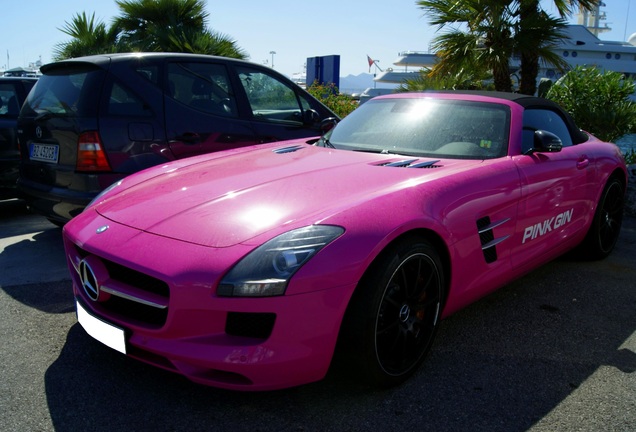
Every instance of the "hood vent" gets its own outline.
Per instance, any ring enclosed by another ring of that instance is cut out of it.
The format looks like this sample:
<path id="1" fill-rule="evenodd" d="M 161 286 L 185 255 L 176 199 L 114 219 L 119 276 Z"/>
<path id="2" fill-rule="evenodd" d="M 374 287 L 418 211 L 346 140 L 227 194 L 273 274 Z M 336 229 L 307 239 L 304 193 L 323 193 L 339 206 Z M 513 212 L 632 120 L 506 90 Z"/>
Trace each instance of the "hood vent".
<path id="1" fill-rule="evenodd" d="M 418 162 L 419 159 L 405 159 L 403 160 L 399 160 L 388 162 L 383 162 L 376 165 L 379 166 L 396 167 L 409 168 L 438 168 L 441 166 L 436 164 L 441 161 L 437 160 Z"/>
<path id="2" fill-rule="evenodd" d="M 294 145 L 296 146 L 285 147 L 272 150 L 274 153 L 279 154 L 291 153 L 299 150 L 303 148 L 303 146 L 299 145 Z"/>

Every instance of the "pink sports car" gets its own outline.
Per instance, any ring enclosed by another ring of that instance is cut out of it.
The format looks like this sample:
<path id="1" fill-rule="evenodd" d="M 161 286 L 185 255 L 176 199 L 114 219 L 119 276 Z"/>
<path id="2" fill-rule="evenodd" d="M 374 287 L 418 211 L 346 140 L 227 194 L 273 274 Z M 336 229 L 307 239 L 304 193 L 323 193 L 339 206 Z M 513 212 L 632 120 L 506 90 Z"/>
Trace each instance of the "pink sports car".
<path id="1" fill-rule="evenodd" d="M 415 372 L 429 351 L 441 319 L 573 248 L 588 259 L 601 259 L 611 252 L 620 233 L 627 178 L 625 163 L 618 148 L 578 129 L 568 115 L 554 103 L 535 97 L 503 93 L 437 92 L 383 96 L 365 103 L 320 138 L 267 144 L 179 160 L 132 175 L 110 187 L 64 228 L 66 254 L 73 281 L 78 321 L 91 336 L 131 357 L 183 375 L 195 382 L 236 390 L 271 390 L 322 380 L 334 360 L 374 386 L 396 386 Z"/>

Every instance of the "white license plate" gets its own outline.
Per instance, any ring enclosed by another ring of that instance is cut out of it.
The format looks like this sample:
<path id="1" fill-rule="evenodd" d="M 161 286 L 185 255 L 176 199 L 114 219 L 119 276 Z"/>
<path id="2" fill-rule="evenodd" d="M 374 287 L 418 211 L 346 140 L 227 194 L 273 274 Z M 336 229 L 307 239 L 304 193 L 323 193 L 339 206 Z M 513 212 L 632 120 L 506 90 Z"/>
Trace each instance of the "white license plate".
<path id="1" fill-rule="evenodd" d="M 29 155 L 31 160 L 38 161 L 53 163 L 57 163 L 59 158 L 59 145 L 42 144 L 32 143 L 30 147 Z"/>
<path id="2" fill-rule="evenodd" d="M 111 348 L 123 353 L 126 354 L 126 347 L 124 330 L 93 316 L 82 307 L 80 303 L 76 300 L 76 308 L 78 321 L 89 335 Z"/>

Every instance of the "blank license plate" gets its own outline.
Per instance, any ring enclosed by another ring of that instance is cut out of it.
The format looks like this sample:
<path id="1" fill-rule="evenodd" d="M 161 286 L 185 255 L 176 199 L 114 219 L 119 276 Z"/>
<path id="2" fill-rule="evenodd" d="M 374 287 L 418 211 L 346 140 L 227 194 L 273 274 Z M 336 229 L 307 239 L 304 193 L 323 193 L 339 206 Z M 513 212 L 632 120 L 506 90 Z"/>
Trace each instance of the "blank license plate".
<path id="1" fill-rule="evenodd" d="M 77 317 L 79 322 L 89 335 L 113 349 L 126 354 L 125 334 L 124 330 L 93 316 L 82 307 L 80 303 L 76 300 Z"/>
<path id="2" fill-rule="evenodd" d="M 31 160 L 38 161 L 53 163 L 57 163 L 59 158 L 59 146 L 57 145 L 42 144 L 32 143 L 30 146 L 30 150 L 29 155 Z"/>

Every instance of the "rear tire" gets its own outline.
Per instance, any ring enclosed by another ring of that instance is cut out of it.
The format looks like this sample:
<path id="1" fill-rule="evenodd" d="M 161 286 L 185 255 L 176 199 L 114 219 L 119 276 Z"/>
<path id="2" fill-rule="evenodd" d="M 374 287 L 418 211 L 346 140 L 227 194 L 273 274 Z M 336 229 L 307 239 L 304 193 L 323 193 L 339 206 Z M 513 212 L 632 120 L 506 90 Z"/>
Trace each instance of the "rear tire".
<path id="1" fill-rule="evenodd" d="M 388 387 L 400 384 L 413 374 L 424 360 L 433 342 L 439 323 L 444 297 L 444 274 L 439 254 L 429 242 L 420 238 L 409 238 L 401 241 L 390 247 L 376 261 L 361 281 L 351 302 L 344 321 L 340 347 L 345 351 L 345 359 L 352 372 L 365 383 L 377 387 Z"/>
<path id="2" fill-rule="evenodd" d="M 611 253 L 615 246 L 619 236 L 623 218 L 625 197 L 625 190 L 623 185 L 617 178 L 611 178 L 606 185 L 601 196 L 592 224 L 585 239 L 579 248 L 580 253 L 584 259 L 597 260 L 603 259 Z"/>

